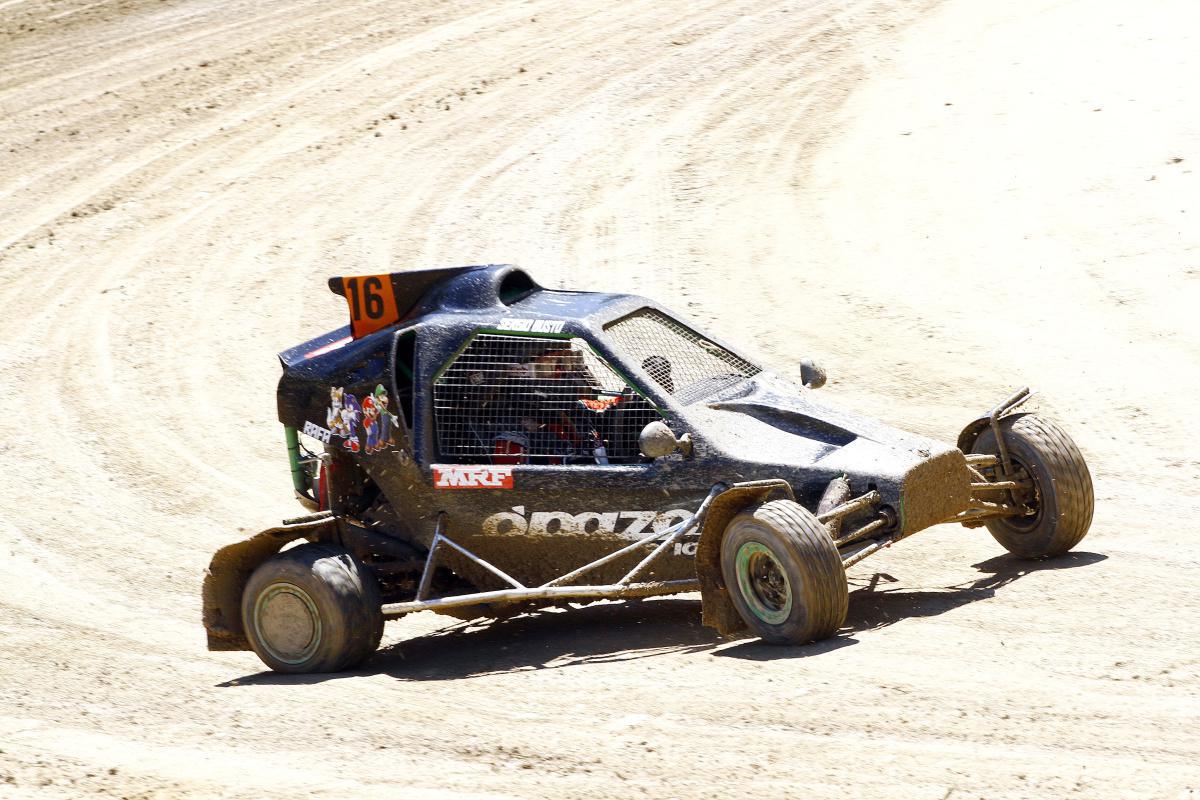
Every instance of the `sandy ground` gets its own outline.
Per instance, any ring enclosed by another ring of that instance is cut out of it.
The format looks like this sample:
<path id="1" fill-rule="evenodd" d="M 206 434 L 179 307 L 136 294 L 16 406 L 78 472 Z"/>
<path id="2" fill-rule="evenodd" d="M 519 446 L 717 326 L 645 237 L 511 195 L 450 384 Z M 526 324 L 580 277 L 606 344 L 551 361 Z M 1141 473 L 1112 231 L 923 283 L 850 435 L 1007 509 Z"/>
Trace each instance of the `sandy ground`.
<path id="1" fill-rule="evenodd" d="M 0 520 L 0 797 L 558 797 L 871 796 L 897 798 L 1193 797 L 1200 792 L 1200 548 L 1191 525 L 1200 497 L 1195 398 L 1200 394 L 1200 183 L 1199 16 L 1189 2 L 903 0 L 514 3 L 209 0 L 0 0 L 0 461 L 7 499 Z M 641 291 L 667 300 L 790 371 L 807 354 L 830 369 L 829 398 L 911 429 L 951 439 L 968 419 L 1025 382 L 1042 391 L 1041 408 L 1067 423 L 1091 462 L 1098 492 L 1095 525 L 1075 555 L 1048 564 L 1015 563 L 983 532 L 939 527 L 853 568 L 850 616 L 842 636 L 820 645 L 790 650 L 721 639 L 699 626 L 695 597 L 527 616 L 488 627 L 417 615 L 388 626 L 383 650 L 356 674 L 287 679 L 264 672 L 252 653 L 208 654 L 199 620 L 199 577 L 216 546 L 295 512 L 274 405 L 275 352 L 342 322 L 344 308 L 322 285 L 326 275 L 488 261 L 521 262 L 547 285 Z"/>

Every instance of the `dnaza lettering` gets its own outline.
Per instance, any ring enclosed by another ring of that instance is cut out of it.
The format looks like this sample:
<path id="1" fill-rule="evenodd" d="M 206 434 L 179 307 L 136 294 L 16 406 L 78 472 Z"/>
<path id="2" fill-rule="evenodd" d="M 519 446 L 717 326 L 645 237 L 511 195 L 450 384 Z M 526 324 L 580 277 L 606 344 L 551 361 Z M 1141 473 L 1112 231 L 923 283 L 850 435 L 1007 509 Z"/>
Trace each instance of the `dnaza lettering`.
<path id="1" fill-rule="evenodd" d="M 576 514 L 558 511 L 542 512 L 538 511 L 527 513 L 524 506 L 515 506 L 511 510 L 494 514 L 483 521 L 483 533 L 489 535 L 506 535 L 607 534 L 635 540 L 644 538 L 656 532 L 662 532 L 690 517 L 692 513 L 684 509 L 674 509 L 661 512 L 649 511 L 633 511 L 603 512 L 587 511 Z"/>
<path id="2" fill-rule="evenodd" d="M 434 489 L 513 489 L 513 474 L 511 466 L 467 465 L 433 465 Z"/>

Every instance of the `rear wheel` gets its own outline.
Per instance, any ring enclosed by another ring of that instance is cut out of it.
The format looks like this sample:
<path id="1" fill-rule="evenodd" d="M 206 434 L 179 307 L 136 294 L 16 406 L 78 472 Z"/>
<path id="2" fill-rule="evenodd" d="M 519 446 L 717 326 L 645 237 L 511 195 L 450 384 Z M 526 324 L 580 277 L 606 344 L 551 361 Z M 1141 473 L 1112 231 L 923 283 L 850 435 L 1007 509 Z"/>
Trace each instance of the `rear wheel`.
<path id="1" fill-rule="evenodd" d="M 724 582 L 740 615 L 754 633 L 771 644 L 800 644 L 833 636 L 846 618 L 848 590 L 840 556 L 826 528 L 806 509 L 789 500 L 776 500 L 738 514 L 727 525 L 721 548 L 721 563 Z"/>
<path id="2" fill-rule="evenodd" d="M 987 520 L 986 526 L 994 538 L 1009 551 L 1023 558 L 1043 558 L 1063 554 L 1075 546 L 1088 533 L 1094 510 L 1094 497 L 1091 477 L 1082 454 L 1067 434 L 1052 421 L 1029 414 L 1006 417 L 999 422 L 1016 477 L 1029 481 L 1030 487 L 1016 493 L 1016 499 L 1030 509 L 1030 515 Z M 999 447 L 991 427 L 979 434 L 972 451 L 999 456 Z"/>
<path id="3" fill-rule="evenodd" d="M 382 635 L 381 595 L 375 577 L 344 548 L 321 544 L 306 544 L 278 554 L 258 567 L 248 582 L 242 597 L 242 620 L 247 637 L 254 651 L 271 670 L 290 673 L 335 672 L 351 668 L 360 663 L 377 648 Z"/>

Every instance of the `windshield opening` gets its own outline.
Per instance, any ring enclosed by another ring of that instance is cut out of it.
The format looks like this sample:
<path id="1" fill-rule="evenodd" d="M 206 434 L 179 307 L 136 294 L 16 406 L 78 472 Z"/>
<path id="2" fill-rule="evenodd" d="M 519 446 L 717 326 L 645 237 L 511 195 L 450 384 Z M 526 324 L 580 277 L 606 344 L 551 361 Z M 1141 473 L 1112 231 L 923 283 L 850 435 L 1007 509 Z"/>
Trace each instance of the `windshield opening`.
<path id="1" fill-rule="evenodd" d="M 761 372 L 761 368 L 742 357 L 726 349 L 673 319 L 651 308 L 644 308 L 605 326 L 605 331 L 616 349 L 640 365 L 660 388 L 685 405 L 699 401 Z"/>

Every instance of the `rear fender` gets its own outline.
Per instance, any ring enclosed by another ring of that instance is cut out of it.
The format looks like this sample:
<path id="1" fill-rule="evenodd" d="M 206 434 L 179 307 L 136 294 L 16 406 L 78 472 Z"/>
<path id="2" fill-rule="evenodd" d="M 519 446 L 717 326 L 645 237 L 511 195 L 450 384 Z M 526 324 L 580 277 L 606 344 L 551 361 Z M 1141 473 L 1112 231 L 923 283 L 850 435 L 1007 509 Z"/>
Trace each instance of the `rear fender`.
<path id="1" fill-rule="evenodd" d="M 241 618 L 241 603 L 243 590 L 249 578 L 256 568 L 277 553 L 290 542 L 303 538 L 314 540 L 332 538 L 338 520 L 328 512 L 288 521 L 281 526 L 264 530 L 250 538 L 221 548 L 214 555 L 205 575 L 202 588 L 203 606 L 203 620 L 207 633 L 208 649 L 214 651 L 247 650 L 251 649 L 245 635 Z"/>
<path id="2" fill-rule="evenodd" d="M 704 518 L 696 552 L 695 567 L 702 594 L 702 623 L 726 636 L 746 629 L 746 625 L 738 613 L 724 584 L 721 567 L 721 546 L 726 528 L 734 516 L 749 507 L 756 506 L 774 499 L 795 499 L 790 485 L 785 481 L 776 479 L 735 484 L 714 498 Z"/>

